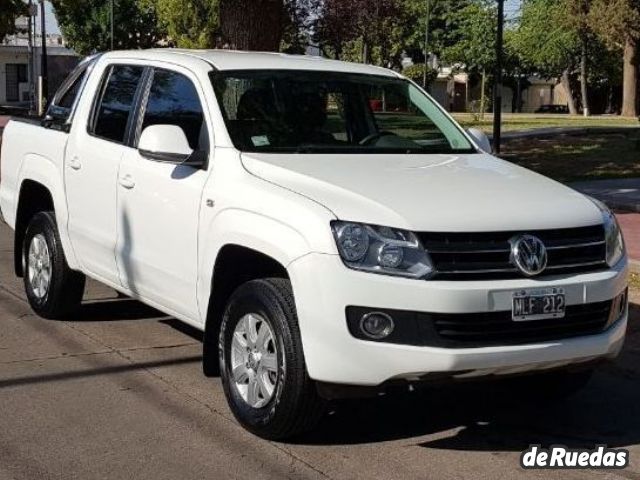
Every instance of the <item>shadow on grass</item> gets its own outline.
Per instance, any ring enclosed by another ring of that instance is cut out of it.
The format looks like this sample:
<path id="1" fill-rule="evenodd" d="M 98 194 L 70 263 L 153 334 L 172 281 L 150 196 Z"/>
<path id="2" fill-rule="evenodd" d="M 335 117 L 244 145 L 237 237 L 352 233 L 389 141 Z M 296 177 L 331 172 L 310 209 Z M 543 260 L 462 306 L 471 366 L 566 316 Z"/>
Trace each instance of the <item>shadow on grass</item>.
<path id="1" fill-rule="evenodd" d="M 560 181 L 573 181 L 581 179 L 595 179 L 640 177 L 640 135 L 636 132 L 628 133 L 581 136 L 561 135 L 551 138 L 535 139 L 531 138 L 506 141 L 503 146 L 502 158 Z"/>

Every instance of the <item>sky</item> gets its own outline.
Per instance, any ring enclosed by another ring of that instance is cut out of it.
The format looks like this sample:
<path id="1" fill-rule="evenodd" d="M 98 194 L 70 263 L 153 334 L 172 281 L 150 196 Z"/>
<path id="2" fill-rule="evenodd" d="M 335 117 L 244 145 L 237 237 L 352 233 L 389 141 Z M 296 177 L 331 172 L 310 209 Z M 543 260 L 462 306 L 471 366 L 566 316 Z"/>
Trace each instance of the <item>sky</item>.
<path id="1" fill-rule="evenodd" d="M 507 0 L 505 3 L 505 15 L 509 18 L 516 16 L 519 11 L 521 3 L 521 0 Z"/>
<path id="2" fill-rule="evenodd" d="M 45 4 L 45 26 L 48 33 L 60 34 L 60 30 L 54 15 L 52 6 L 50 2 L 46 1 Z M 33 3 L 38 5 L 36 20 L 38 32 L 40 28 L 40 10 L 39 3 L 34 0 Z"/>

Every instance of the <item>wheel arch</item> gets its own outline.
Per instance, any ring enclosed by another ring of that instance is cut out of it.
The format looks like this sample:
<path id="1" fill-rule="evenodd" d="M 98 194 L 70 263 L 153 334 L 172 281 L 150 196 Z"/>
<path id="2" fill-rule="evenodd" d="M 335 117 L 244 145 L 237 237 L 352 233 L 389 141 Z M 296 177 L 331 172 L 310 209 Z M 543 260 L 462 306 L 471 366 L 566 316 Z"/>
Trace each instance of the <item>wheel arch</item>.
<path id="1" fill-rule="evenodd" d="M 14 249 L 14 266 L 16 274 L 22 275 L 21 254 L 21 248 L 26 226 L 35 213 L 46 210 L 54 211 L 58 226 L 58 230 L 67 262 L 72 269 L 77 269 L 78 266 L 67 231 L 67 224 L 68 214 L 61 168 L 55 161 L 44 156 L 33 154 L 28 154 L 24 158 L 18 177 L 15 207 L 14 227 L 15 231 L 14 247 L 19 247 Z"/>
<path id="2" fill-rule="evenodd" d="M 279 260 L 268 254 L 241 244 L 229 243 L 220 248 L 212 271 L 210 292 L 205 322 L 204 339 L 203 365 L 206 376 L 218 375 L 218 337 L 224 311 L 230 297 L 239 286 L 251 280 L 263 278 L 282 278 L 289 279 L 289 275 L 285 265 Z"/>
<path id="3" fill-rule="evenodd" d="M 21 184 L 18 197 L 15 225 L 14 244 L 14 268 L 15 274 L 19 277 L 23 276 L 22 253 L 22 246 L 28 224 L 35 214 L 42 211 L 51 211 L 55 212 L 55 206 L 52 194 L 48 188 L 40 182 L 26 178 Z"/>

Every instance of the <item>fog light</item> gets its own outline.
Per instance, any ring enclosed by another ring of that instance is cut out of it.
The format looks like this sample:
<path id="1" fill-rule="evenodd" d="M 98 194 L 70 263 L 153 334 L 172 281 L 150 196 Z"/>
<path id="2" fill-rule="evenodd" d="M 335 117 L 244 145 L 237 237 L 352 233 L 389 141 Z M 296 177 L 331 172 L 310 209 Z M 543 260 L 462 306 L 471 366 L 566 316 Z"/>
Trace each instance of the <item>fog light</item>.
<path id="1" fill-rule="evenodd" d="M 388 314 L 381 312 L 371 312 L 362 316 L 360 323 L 360 330 L 368 337 L 375 339 L 382 339 L 390 335 L 394 329 L 394 323 L 392 318 Z"/>

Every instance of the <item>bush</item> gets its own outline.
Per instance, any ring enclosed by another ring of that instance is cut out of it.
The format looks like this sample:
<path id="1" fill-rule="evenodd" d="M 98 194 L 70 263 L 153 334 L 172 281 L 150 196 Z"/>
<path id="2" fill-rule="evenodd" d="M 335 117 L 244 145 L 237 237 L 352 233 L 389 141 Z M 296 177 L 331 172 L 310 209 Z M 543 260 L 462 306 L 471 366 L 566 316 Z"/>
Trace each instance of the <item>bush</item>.
<path id="1" fill-rule="evenodd" d="M 423 84 L 425 68 L 426 68 L 426 87 L 428 88 L 438 76 L 438 71 L 424 64 L 414 64 L 404 69 L 402 72 L 403 75 L 420 85 Z"/>

